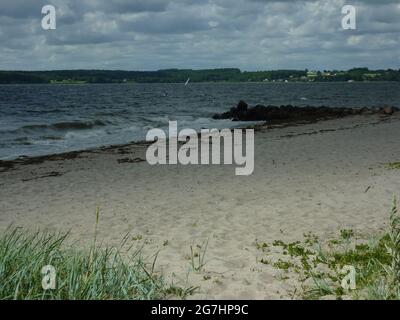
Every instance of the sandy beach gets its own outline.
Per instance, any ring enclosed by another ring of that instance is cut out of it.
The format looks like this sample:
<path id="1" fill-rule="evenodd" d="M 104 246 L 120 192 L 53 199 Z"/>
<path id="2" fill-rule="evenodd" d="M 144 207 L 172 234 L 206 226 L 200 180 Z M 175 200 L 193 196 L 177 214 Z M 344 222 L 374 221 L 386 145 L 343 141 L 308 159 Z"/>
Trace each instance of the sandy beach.
<path id="1" fill-rule="evenodd" d="M 57 157 L 44 161 L 32 161 L 28 164 L 15 164 L 13 168 L 0 168 L 0 227 L 3 231 L 11 224 L 30 230 L 43 229 L 54 231 L 70 231 L 71 239 L 82 248 L 90 245 L 93 239 L 96 207 L 100 208 L 98 242 L 117 247 L 129 232 L 127 244 L 143 250 L 149 262 L 157 251 L 156 270 L 163 274 L 168 282 L 200 287 L 191 298 L 208 299 L 269 299 L 290 298 L 293 290 L 298 284 L 293 278 L 286 281 L 279 280 L 279 270 L 259 262 L 260 254 L 255 245 L 256 241 L 299 240 L 304 233 L 312 232 L 325 240 L 344 228 L 350 228 L 366 235 L 375 234 L 385 227 L 394 193 L 400 196 L 400 171 L 386 169 L 384 164 L 400 161 L 400 115 L 396 112 L 393 116 L 368 115 L 272 129 L 265 126 L 255 132 L 255 167 L 252 176 L 236 176 L 233 165 L 205 165 L 191 166 L 173 165 L 151 166 L 145 162 L 146 145 L 136 144 L 81 152 L 72 157 Z M 191 247 L 203 246 L 209 239 L 203 267 L 198 273 L 190 269 Z"/>

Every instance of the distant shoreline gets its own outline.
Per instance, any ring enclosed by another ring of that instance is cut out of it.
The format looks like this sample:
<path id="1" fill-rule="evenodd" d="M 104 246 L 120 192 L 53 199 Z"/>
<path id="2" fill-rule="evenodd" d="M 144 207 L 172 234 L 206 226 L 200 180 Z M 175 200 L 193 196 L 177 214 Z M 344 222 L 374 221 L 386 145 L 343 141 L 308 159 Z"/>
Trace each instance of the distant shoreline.
<path id="1" fill-rule="evenodd" d="M 63 70 L 41 71 L 0 71 L 0 84 L 43 83 L 60 83 L 64 84 L 75 83 L 185 83 L 189 78 L 191 83 L 206 82 L 305 82 L 360 82 L 364 81 L 379 82 L 383 81 L 400 82 L 400 69 L 390 69 L 370 70 L 367 68 L 355 68 L 347 70 L 326 70 L 322 71 L 316 70 L 294 70 L 243 71 L 237 68 L 221 68 L 219 69 L 204 69 L 200 70 L 184 69 L 171 69 L 152 71 L 96 70 Z"/>
<path id="2" fill-rule="evenodd" d="M 254 84 L 277 85 L 300 84 L 308 85 L 309 84 L 342 84 L 349 83 L 349 85 L 356 83 L 358 84 L 363 83 L 373 84 L 374 83 L 396 83 L 400 82 L 400 81 L 356 81 L 352 82 L 344 81 L 338 81 L 326 82 L 322 81 L 304 82 L 300 81 L 296 82 L 295 81 L 283 82 L 273 82 L 253 81 L 249 82 L 237 81 L 218 81 L 214 82 L 210 81 L 205 81 L 203 82 L 193 82 L 190 84 Z M 162 84 L 179 85 L 183 83 L 177 82 L 149 82 L 115 83 L 111 82 L 103 83 L 98 83 L 82 82 L 80 83 L 0 83 L 0 86 L 27 85 L 37 85 L 39 86 L 44 85 L 61 86 L 70 85 L 74 86 L 85 85 L 124 85 L 128 86 L 135 85 L 158 85 Z"/>

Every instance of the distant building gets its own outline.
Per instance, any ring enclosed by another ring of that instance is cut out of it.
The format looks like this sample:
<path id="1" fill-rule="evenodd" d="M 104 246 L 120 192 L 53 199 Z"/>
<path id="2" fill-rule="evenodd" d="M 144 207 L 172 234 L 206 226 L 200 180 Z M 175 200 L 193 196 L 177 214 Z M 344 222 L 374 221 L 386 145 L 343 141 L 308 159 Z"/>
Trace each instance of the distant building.
<path id="1" fill-rule="evenodd" d="M 315 81 L 318 75 L 318 73 L 314 71 L 308 71 L 307 73 L 307 77 L 308 81 Z"/>

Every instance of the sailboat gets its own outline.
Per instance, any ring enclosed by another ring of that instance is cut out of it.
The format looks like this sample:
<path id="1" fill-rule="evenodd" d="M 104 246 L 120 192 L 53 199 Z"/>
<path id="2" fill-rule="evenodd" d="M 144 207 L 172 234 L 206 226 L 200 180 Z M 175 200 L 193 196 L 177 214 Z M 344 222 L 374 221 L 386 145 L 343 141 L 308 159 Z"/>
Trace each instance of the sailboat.
<path id="1" fill-rule="evenodd" d="M 188 78 L 185 84 L 186 87 L 189 83 L 190 82 L 190 78 Z"/>

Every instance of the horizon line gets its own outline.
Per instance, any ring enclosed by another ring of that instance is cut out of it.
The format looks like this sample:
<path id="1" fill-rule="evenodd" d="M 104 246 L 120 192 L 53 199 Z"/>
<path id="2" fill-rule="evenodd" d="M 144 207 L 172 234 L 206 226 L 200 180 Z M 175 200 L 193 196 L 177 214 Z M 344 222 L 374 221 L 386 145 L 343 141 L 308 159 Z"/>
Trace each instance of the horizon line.
<path id="1" fill-rule="evenodd" d="M 357 69 L 367 69 L 372 71 L 383 70 L 395 70 L 400 71 L 400 67 L 372 68 L 367 67 L 363 66 L 357 66 L 349 68 L 318 69 L 308 68 L 297 68 L 299 69 L 291 68 L 265 69 L 251 70 L 242 70 L 241 68 L 233 67 L 209 68 L 171 68 L 147 70 L 139 70 L 117 69 L 111 69 L 91 68 L 87 69 L 83 68 L 59 69 L 47 69 L 33 70 L 13 69 L 15 70 L 7 69 L 0 69 L 0 72 L 46 72 L 69 71 L 105 71 L 140 72 L 148 72 L 171 71 L 194 71 L 217 70 L 238 70 L 241 72 L 257 72 L 280 71 L 343 71 L 347 71 Z"/>

